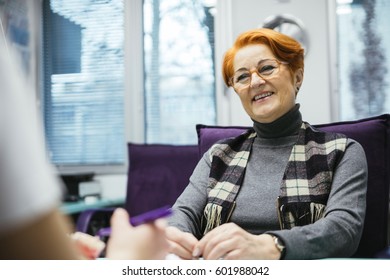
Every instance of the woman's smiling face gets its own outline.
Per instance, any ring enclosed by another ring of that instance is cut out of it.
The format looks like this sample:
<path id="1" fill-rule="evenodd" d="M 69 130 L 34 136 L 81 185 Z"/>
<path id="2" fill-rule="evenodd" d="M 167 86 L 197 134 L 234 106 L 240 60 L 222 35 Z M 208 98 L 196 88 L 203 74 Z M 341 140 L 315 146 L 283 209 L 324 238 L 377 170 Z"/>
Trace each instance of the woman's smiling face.
<path id="1" fill-rule="evenodd" d="M 296 93 L 302 82 L 303 76 L 303 71 L 299 69 L 292 75 L 287 64 L 280 62 L 276 71 L 277 73 L 263 79 L 258 75 L 256 70 L 260 69 L 258 64 L 265 60 L 269 59 L 278 61 L 268 46 L 263 44 L 253 44 L 244 47 L 238 50 L 234 58 L 233 65 L 235 74 L 239 73 L 243 71 L 250 75 L 250 81 L 247 87 L 243 87 L 233 86 L 236 92 L 239 96 L 246 113 L 254 120 L 261 123 L 270 123 L 278 119 L 294 107 L 296 98 Z"/>

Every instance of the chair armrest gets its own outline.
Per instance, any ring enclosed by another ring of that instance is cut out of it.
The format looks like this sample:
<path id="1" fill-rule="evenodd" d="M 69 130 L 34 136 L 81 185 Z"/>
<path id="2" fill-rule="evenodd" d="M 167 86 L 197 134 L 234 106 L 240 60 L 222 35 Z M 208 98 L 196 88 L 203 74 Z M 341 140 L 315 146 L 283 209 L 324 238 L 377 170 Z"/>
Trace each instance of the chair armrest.
<path id="1" fill-rule="evenodd" d="M 77 219 L 76 226 L 76 231 L 86 233 L 92 235 L 96 235 L 96 232 L 101 228 L 110 226 L 110 219 L 113 213 L 116 208 L 96 208 L 87 210 L 81 212 Z"/>

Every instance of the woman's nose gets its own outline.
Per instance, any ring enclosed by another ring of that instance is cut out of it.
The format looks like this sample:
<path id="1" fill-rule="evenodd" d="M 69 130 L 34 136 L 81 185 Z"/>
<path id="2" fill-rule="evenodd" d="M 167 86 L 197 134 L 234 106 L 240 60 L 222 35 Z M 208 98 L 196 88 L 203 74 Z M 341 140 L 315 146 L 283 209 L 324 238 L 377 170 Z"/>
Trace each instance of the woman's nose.
<path id="1" fill-rule="evenodd" d="M 256 71 L 252 73 L 251 74 L 251 87 L 259 87 L 257 86 L 261 85 L 265 83 L 265 81 Z"/>

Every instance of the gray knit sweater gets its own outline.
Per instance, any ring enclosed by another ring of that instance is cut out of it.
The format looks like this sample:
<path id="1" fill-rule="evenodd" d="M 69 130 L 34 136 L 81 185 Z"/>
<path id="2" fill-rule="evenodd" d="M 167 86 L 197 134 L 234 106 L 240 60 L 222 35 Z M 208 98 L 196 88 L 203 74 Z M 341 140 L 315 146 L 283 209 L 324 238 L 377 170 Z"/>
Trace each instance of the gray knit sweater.
<path id="1" fill-rule="evenodd" d="M 297 134 L 302 120 L 298 104 L 294 109 L 278 120 L 270 124 L 262 124 L 255 122 L 254 127 L 257 133 L 249 160 L 244 181 L 236 200 L 236 206 L 230 221 L 234 223 L 253 234 L 271 233 L 280 237 L 286 245 L 286 252 L 285 259 L 310 259 L 339 257 L 350 257 L 357 248 L 362 233 L 365 214 L 365 206 L 367 178 L 367 167 L 365 155 L 361 145 L 352 139 L 348 140 L 345 153 L 335 172 L 328 202 L 324 218 L 311 225 L 296 227 L 290 230 L 280 230 L 278 222 L 276 207 L 276 201 L 284 172 L 291 150 L 297 139 Z M 202 236 L 200 223 L 207 200 L 207 191 L 208 177 L 211 164 L 208 152 L 206 152 L 195 169 L 190 179 L 190 183 L 176 202 L 174 206 L 174 215 L 169 219 L 169 224 L 187 232 L 193 233 L 199 240 Z"/>

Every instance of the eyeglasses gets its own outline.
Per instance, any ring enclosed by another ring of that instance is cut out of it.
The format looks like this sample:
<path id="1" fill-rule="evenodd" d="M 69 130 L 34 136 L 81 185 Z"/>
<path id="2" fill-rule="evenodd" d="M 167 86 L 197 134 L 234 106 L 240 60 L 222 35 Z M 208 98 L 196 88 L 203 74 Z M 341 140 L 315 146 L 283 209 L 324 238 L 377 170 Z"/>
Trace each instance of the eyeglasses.
<path id="1" fill-rule="evenodd" d="M 257 75 L 264 80 L 270 79 L 278 74 L 280 69 L 280 65 L 283 64 L 287 65 L 289 63 L 279 61 L 275 59 L 264 59 L 259 62 L 255 70 L 250 71 L 245 69 L 240 69 L 233 74 L 235 75 L 231 78 L 230 83 L 235 89 L 242 89 L 247 87 L 251 84 L 251 80 L 253 72 L 256 72 Z"/>

